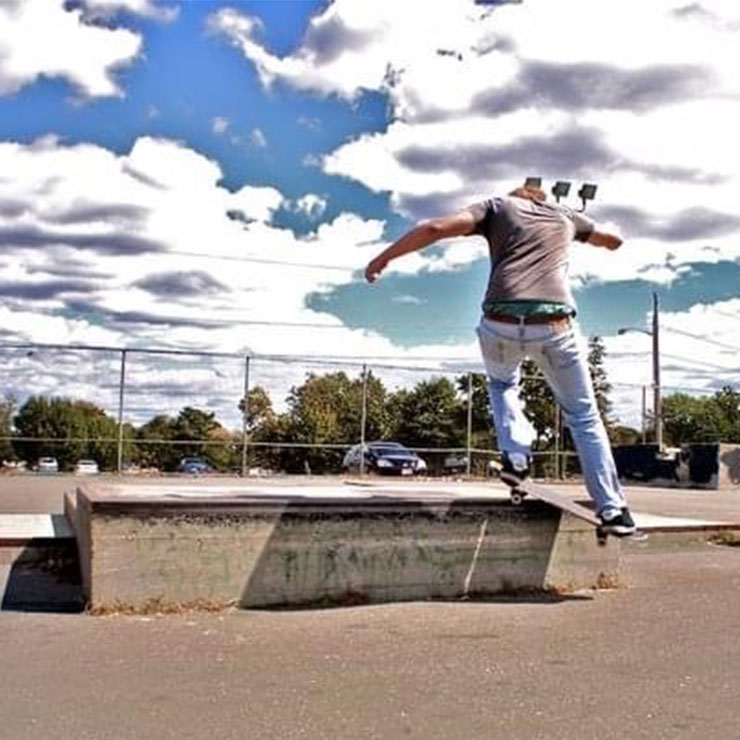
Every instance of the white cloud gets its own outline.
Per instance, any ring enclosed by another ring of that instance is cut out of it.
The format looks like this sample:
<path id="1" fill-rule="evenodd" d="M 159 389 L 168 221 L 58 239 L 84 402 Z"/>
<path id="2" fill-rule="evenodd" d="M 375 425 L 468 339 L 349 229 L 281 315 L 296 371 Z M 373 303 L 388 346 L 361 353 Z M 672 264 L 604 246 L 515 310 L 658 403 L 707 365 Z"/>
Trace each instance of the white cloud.
<path id="1" fill-rule="evenodd" d="M 123 94 L 114 78 L 115 69 L 134 61 L 141 48 L 141 37 L 130 30 L 86 23 L 82 9 L 66 10 L 62 0 L 24 0 L 0 5 L 0 95 L 12 93 L 35 81 L 42 76 L 64 78 L 88 96 L 113 96 Z"/>
<path id="2" fill-rule="evenodd" d="M 655 280 L 671 280 L 688 262 L 727 259 L 740 254 L 735 233 L 671 242 L 677 217 L 699 205 L 733 215 L 740 169 L 734 131 L 738 105 L 735 75 L 737 37 L 723 4 L 711 5 L 712 19 L 671 15 L 678 4 L 660 0 L 647 5 L 535 0 L 490 11 L 456 0 L 427 4 L 422 15 L 413 3 L 336 1 L 314 18 L 302 45 L 285 57 L 274 56 L 255 37 L 261 22 L 231 9 L 212 15 L 211 28 L 227 35 L 256 67 L 265 85 L 277 82 L 354 101 L 364 90 L 379 90 L 389 96 L 394 118 L 385 131 L 358 137 L 312 163 L 389 195 L 397 210 L 414 217 L 436 209 L 451 210 L 514 185 L 524 174 L 595 179 L 601 187 L 590 213 L 606 206 L 644 210 L 631 216 L 647 232 L 630 239 L 618 253 L 577 246 L 572 271 L 575 279 L 624 279 L 640 273 Z M 0 330 L 5 337 L 63 343 L 164 345 L 223 351 L 396 357 L 405 351 L 372 331 L 347 329 L 338 319 L 306 308 L 307 295 L 347 283 L 384 244 L 384 223 L 346 212 L 302 238 L 273 224 L 273 215 L 287 201 L 276 188 L 246 186 L 234 193 L 222 187 L 219 164 L 180 143 L 142 136 L 124 156 L 90 144 L 67 146 L 51 136 L 29 145 L 0 143 L 0 171 L 14 174 L 0 181 L 0 280 L 15 287 L 0 309 Z M 140 54 L 141 38 L 130 31 L 86 24 L 86 15 L 55 3 L 28 0 L 0 5 L 0 92 L 14 91 L 44 75 L 65 78 L 88 95 L 120 95 L 113 71 Z M 163 402 L 164 387 L 198 394 L 204 405 L 213 403 L 213 389 L 222 377 L 211 367 L 139 360 L 130 369 L 137 404 L 151 408 Z M 688 337 L 664 333 L 664 352 L 690 359 L 665 371 L 665 384 L 708 385 L 726 376 L 707 365 L 732 366 L 722 347 L 698 343 L 687 350 Z M 441 255 L 413 254 L 391 265 L 399 273 L 455 269 L 487 253 L 481 239 L 453 239 Z M 607 337 L 611 379 L 635 385 L 650 381 L 649 350 L 624 361 L 617 352 L 646 351 L 646 336 Z M 728 304 L 665 317 L 666 324 L 732 344 L 731 319 L 724 320 L 718 311 L 738 312 L 740 306 Z M 588 75 L 614 65 L 615 104 L 585 105 L 577 96 L 591 91 Z M 239 357 L 224 370 L 222 413 L 234 415 L 241 382 Z M 304 372 L 264 361 L 253 378 L 286 388 Z M 564 89 L 536 89 L 535 82 L 565 64 L 590 64 L 553 78 Z M 414 349 L 425 365 L 452 353 L 448 344 Z M 682 83 L 664 70 L 674 64 L 689 82 L 685 98 L 660 98 Z M 34 369 L 42 388 L 54 389 L 54 360 Z M 79 383 L 92 400 L 104 372 L 98 367 Z M 144 0 L 130 0 L 127 9 L 148 15 L 162 7 Z M 309 212 L 323 209 L 321 197 L 311 193 L 298 201 Z M 639 408 L 639 389 L 627 388 L 623 410 Z M 454 355 L 475 358 L 478 350 L 473 341 L 454 348 Z M 702 90 L 689 65 L 711 67 Z M 642 78 L 627 73 L 658 66 L 650 87 Z M 328 329 L 272 325 L 268 322 L 326 324 Z M 251 131 L 254 147 L 268 144 L 263 130 Z M 632 107 L 616 94 L 626 89 L 641 103 Z M 508 94 L 493 101 L 499 108 L 483 106 L 485 95 Z M 100 1 L 96 8 L 120 9 L 125 3 Z M 559 105 L 555 92 L 572 101 L 571 107 Z M 27 44 L 43 34 L 51 44 Z M 620 224 L 614 211 L 604 216 Z"/>
<path id="3" fill-rule="evenodd" d="M 253 146 L 259 148 L 263 148 L 267 147 L 267 139 L 263 131 L 259 127 L 255 127 L 251 132 L 250 136 L 250 140 Z"/>
<path id="4" fill-rule="evenodd" d="M 361 268 L 382 244 L 383 223 L 346 213 L 318 227 L 307 239 L 297 239 L 291 232 L 271 226 L 272 214 L 286 201 L 277 189 L 248 186 L 231 193 L 220 186 L 220 168 L 197 152 L 168 140 L 139 139 L 128 155 L 118 155 L 94 145 L 65 146 L 51 136 L 32 145 L 0 144 L 0 170 L 18 173 L 14 179 L 0 182 L 0 201 L 7 206 L 0 218 L 0 233 L 6 257 L 0 266 L 0 281 L 15 284 L 46 283 L 59 276 L 90 282 L 94 292 L 83 295 L 89 310 L 83 310 L 70 295 L 62 293 L 45 299 L 6 299 L 0 311 L 0 331 L 8 339 L 59 344 L 190 347 L 199 350 L 321 356 L 406 357 L 410 354 L 372 331 L 347 329 L 338 319 L 305 308 L 306 295 L 349 282 L 351 274 L 329 268 L 343 266 Z M 237 404 L 242 382 L 240 359 L 189 358 L 178 361 L 133 354 L 128 363 L 127 419 L 142 422 L 156 411 L 176 413 L 185 403 L 214 410 L 228 425 L 238 426 Z M 712 390 L 737 377 L 736 355 L 719 345 L 734 346 L 740 301 L 729 301 L 680 313 L 662 313 L 663 385 Z M 61 361 L 57 351 L 44 350 L 40 358 L 3 354 L 10 390 L 56 393 L 61 385 L 66 393 L 116 409 L 117 399 L 109 379 L 118 375 L 117 355 L 78 355 Z M 606 338 L 608 375 L 614 384 L 616 413 L 623 422 L 639 426 L 640 386 L 651 382 L 650 339 L 641 334 Z M 266 385 L 279 406 L 291 385 L 300 383 L 309 365 L 255 360 L 251 383 Z M 71 246 L 76 235 L 139 238 L 161 248 L 139 253 L 94 251 L 94 240 L 84 247 Z M 148 292 L 141 285 L 148 278 L 184 275 L 198 276 L 186 285 L 204 285 L 207 278 L 224 287 L 186 295 Z M 430 345 L 413 349 L 416 365 L 433 366 L 439 357 L 467 357 L 476 368 L 477 346 L 472 340 L 454 347 Z M 412 371 L 379 371 L 389 386 L 417 382 L 425 374 Z M 59 235 L 42 245 L 23 246 L 23 236 L 42 231 Z M 136 323 L 136 314 L 181 319 L 182 325 Z M 273 321 L 327 324 L 331 329 L 268 325 Z M 446 253 L 473 246 L 473 240 L 457 240 Z M 240 223 L 225 214 L 238 209 L 246 218 Z M 393 301 L 416 303 L 415 296 L 399 295 Z M 694 334 L 698 339 L 670 332 L 670 328 Z M 251 320 L 269 322 L 263 326 L 238 323 Z M 244 257 L 265 261 L 241 262 Z"/>
<path id="5" fill-rule="evenodd" d="M 590 211 L 629 230 L 624 211 L 631 210 L 643 229 L 634 229 L 616 260 L 599 250 L 576 250 L 572 273 L 575 279 L 617 280 L 640 271 L 657 282 L 669 281 L 684 264 L 707 260 L 707 245 L 729 260 L 740 256 L 740 228 L 711 229 L 712 212 L 719 222 L 736 213 L 735 193 L 740 192 L 740 150 L 735 146 L 736 122 L 740 117 L 740 90 L 735 72 L 740 56 L 738 13 L 723 2 L 683 5 L 672 0 L 604 4 L 581 0 L 531 0 L 487 10 L 471 1 L 442 0 L 419 12 L 415 5 L 386 0 L 370 3 L 337 0 L 312 19 L 300 44 L 288 56 L 275 56 L 257 39 L 257 21 L 233 9 L 212 14 L 210 27 L 226 35 L 255 67 L 265 86 L 280 82 L 293 88 L 354 100 L 366 90 L 385 92 L 391 104 L 392 120 L 384 131 L 358 136 L 319 160 L 326 173 L 353 179 L 380 193 L 389 193 L 394 209 L 414 219 L 456 209 L 494 193 L 506 192 L 530 173 L 542 175 L 547 182 L 562 179 L 599 182 L 600 192 Z M 448 260 L 417 258 L 399 270 L 444 269 L 460 264 L 467 254 L 462 248 Z M 691 215 L 707 220 L 706 229 L 692 228 Z M 470 261 L 481 256 L 476 248 L 467 251 Z"/>
<path id="6" fill-rule="evenodd" d="M 395 296 L 390 300 L 395 303 L 410 305 L 423 305 L 425 301 L 415 296 L 407 294 L 403 294 Z"/>
<path id="7" fill-rule="evenodd" d="M 160 5 L 156 0 L 83 0 L 86 15 L 95 19 L 108 19 L 122 10 L 163 22 L 171 22 L 177 18 L 179 11 L 177 7 Z"/>
<path id="8" fill-rule="evenodd" d="M 181 143 L 146 137 L 137 140 L 129 153 L 119 155 L 93 144 L 66 145 L 51 136 L 30 144 L 0 143 L 0 171 L 16 173 L 13 178 L 0 180 L 0 239 L 4 257 L 0 261 L 0 283 L 8 286 L 0 316 L 0 333 L 5 341 L 151 347 L 173 347 L 226 352 L 252 351 L 259 354 L 398 356 L 403 350 L 371 330 L 346 328 L 337 318 L 306 308 L 307 295 L 350 282 L 382 245 L 384 223 L 344 212 L 303 238 L 271 224 L 272 215 L 287 202 L 276 188 L 246 186 L 232 193 L 220 185 L 222 173 L 217 164 Z M 214 376 L 183 369 L 172 388 L 142 389 L 133 405 L 156 407 L 152 399 L 174 404 L 184 397 L 194 404 L 209 386 L 202 378 Z M 79 395 L 96 402 L 101 372 L 77 368 Z M 275 390 L 300 381 L 305 366 L 279 366 L 271 371 Z M 156 371 L 167 363 L 139 358 L 139 385 L 156 384 Z M 449 346 L 423 346 L 413 354 L 429 358 L 450 356 Z M 225 396 L 220 412 L 233 421 L 238 416 L 231 396 Z M 53 390 L 55 368 L 49 367 L 36 388 Z M 21 392 L 28 377 L 12 372 L 13 388 Z M 332 328 L 316 329 L 305 324 L 321 324 Z M 464 350 L 474 356 L 473 344 Z"/>
<path id="9" fill-rule="evenodd" d="M 212 126 L 212 130 L 216 135 L 220 135 L 224 134 L 230 125 L 230 119 L 223 117 L 214 117 L 211 122 Z"/>
<path id="10" fill-rule="evenodd" d="M 229 198 L 229 203 L 233 209 L 244 215 L 245 219 L 269 223 L 274 213 L 284 202 L 283 196 L 277 189 L 269 187 L 262 187 L 244 186 Z"/>
<path id="11" fill-rule="evenodd" d="M 317 219 L 321 217 L 326 209 L 327 205 L 327 199 L 314 193 L 309 193 L 296 200 L 295 205 L 296 211 L 305 214 L 308 218 Z"/>

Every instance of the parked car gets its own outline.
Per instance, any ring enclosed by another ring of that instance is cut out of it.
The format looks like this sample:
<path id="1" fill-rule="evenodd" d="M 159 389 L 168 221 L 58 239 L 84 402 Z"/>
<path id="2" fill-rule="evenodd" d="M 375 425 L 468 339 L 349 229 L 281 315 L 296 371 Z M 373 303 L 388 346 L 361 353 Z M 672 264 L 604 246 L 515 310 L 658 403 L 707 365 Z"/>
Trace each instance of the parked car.
<path id="1" fill-rule="evenodd" d="M 397 442 L 387 441 L 377 441 L 364 445 L 365 471 L 382 474 L 413 475 L 426 471 L 426 462 L 416 454 Z M 348 450 L 342 464 L 344 470 L 355 472 L 360 470 L 363 453 L 363 446 L 359 443 Z"/>
<path id="2" fill-rule="evenodd" d="M 89 459 L 83 459 L 78 461 L 75 467 L 75 475 L 96 475 L 100 472 L 98 464 L 95 460 Z"/>
<path id="3" fill-rule="evenodd" d="M 460 475 L 467 472 L 468 460 L 466 455 L 457 454 L 453 454 L 444 458 L 443 465 L 443 470 L 444 474 L 453 475 Z"/>
<path id="4" fill-rule="evenodd" d="M 181 460 L 178 466 L 178 472 L 195 475 L 207 473 L 211 471 L 211 468 L 205 460 L 199 457 L 186 457 Z"/>
<path id="5" fill-rule="evenodd" d="M 37 472 L 46 474 L 57 473 L 59 470 L 58 460 L 54 457 L 42 457 L 38 459 L 36 468 Z"/>

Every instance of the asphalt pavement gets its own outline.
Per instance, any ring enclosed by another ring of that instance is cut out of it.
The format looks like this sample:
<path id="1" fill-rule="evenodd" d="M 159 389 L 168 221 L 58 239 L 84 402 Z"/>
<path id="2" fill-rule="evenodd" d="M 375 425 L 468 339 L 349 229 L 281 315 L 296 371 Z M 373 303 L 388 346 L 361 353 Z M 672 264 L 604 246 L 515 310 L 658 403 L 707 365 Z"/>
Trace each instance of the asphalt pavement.
<path id="1" fill-rule="evenodd" d="M 616 590 L 572 595 L 568 598 L 528 597 L 480 602 L 416 603 L 298 611 L 247 611 L 143 617 L 0 613 L 1 737 L 46 740 L 50 737 L 98 740 L 303 738 L 337 740 L 413 738 L 436 739 L 617 739 L 724 740 L 737 736 L 740 721 L 740 548 L 694 545 L 677 552 L 637 551 L 624 555 L 624 584 Z"/>
<path id="2" fill-rule="evenodd" d="M 577 739 L 723 740 L 737 736 L 740 725 L 740 548 L 689 541 L 681 548 L 624 546 L 620 588 L 559 597 L 544 595 L 482 601 L 431 602 L 289 611 L 242 611 L 137 617 L 0 611 L 0 666 L 4 687 L 0 695 L 0 738 L 46 739 L 52 737 L 86 740 L 308 738 L 315 740 L 422 738 L 433 739 Z M 739 492 L 629 491 L 634 508 L 668 515 L 740 521 Z M 48 483 L 30 476 L 23 486 L 0 484 L 0 511 L 61 511 L 60 486 L 70 488 L 62 476 Z"/>

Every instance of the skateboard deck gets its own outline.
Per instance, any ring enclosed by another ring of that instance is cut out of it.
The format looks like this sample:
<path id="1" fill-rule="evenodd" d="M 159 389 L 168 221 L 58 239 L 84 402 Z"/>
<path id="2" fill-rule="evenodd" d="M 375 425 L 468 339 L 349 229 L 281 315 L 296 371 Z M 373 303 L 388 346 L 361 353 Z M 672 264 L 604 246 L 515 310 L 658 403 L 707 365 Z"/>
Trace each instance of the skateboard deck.
<path id="1" fill-rule="evenodd" d="M 568 513 L 590 524 L 595 527 L 598 543 L 604 545 L 609 534 L 602 529 L 602 522 L 594 512 L 565 495 L 550 487 L 539 484 L 529 479 L 522 481 L 513 476 L 509 476 L 499 468 L 498 472 L 502 481 L 511 487 L 510 496 L 512 503 L 520 506 L 527 495 L 544 502 L 560 510 Z"/>

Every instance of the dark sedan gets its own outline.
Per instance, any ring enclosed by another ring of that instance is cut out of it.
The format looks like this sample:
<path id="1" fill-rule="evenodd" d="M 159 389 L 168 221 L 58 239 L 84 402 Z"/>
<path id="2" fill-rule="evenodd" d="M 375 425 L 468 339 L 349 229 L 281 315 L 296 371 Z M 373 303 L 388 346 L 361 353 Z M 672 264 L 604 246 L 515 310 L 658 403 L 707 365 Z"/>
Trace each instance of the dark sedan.
<path id="1" fill-rule="evenodd" d="M 426 462 L 416 454 L 399 443 L 387 441 L 370 442 L 364 446 L 364 468 L 366 472 L 394 475 L 412 475 L 426 471 Z M 343 466 L 345 470 L 356 472 L 360 470 L 363 451 L 363 445 L 356 445 L 347 452 L 343 461 Z"/>

